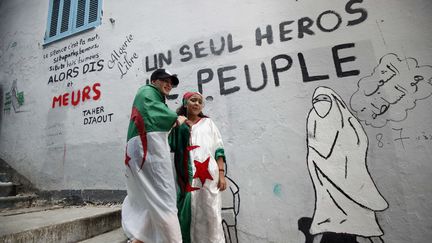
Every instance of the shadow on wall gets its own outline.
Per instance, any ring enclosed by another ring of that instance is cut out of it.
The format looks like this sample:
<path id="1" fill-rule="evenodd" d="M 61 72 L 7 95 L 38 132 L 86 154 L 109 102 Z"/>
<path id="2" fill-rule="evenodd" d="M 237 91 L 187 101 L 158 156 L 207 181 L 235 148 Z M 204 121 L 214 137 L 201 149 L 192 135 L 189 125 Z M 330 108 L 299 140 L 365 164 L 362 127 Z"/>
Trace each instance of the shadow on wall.
<path id="1" fill-rule="evenodd" d="M 353 235 L 342 233 L 324 232 L 326 233 L 323 233 L 321 238 L 320 243 L 358 243 L 358 242 L 355 235 Z M 298 229 L 304 234 L 306 239 L 304 243 L 313 243 L 314 241 L 315 236 L 310 234 L 309 229 L 311 228 L 312 222 L 312 218 L 305 217 L 298 219 Z"/>

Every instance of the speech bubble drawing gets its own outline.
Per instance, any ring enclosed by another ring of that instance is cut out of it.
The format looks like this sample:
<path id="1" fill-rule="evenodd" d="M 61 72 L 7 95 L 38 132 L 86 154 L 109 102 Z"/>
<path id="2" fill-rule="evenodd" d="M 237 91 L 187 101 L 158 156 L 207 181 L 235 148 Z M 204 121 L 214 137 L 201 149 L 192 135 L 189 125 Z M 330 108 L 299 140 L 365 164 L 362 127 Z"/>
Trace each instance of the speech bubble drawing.
<path id="1" fill-rule="evenodd" d="M 425 99 L 432 95 L 432 66 L 427 65 L 419 66 L 417 60 L 413 58 L 400 59 L 395 53 L 385 54 L 379 61 L 379 64 L 374 68 L 371 75 L 361 78 L 358 83 L 358 88 L 355 93 L 351 96 L 350 103 L 351 108 L 355 112 L 358 119 L 365 122 L 365 124 L 377 128 L 384 127 L 388 121 L 399 122 L 405 120 L 408 115 L 408 111 L 414 109 L 417 101 Z"/>

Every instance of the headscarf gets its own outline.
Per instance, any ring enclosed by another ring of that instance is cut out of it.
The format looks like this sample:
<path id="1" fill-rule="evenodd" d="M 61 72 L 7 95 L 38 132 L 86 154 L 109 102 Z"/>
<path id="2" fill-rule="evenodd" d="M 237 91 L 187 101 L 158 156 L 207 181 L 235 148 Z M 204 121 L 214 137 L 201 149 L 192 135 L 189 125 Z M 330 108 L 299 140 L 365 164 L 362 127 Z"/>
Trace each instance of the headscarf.
<path id="1" fill-rule="evenodd" d="M 314 107 L 310 110 L 307 121 L 308 133 L 308 137 L 307 141 L 309 150 L 313 150 L 317 153 L 308 152 L 308 160 L 312 161 L 326 179 L 345 195 L 358 204 L 374 211 L 380 211 L 385 209 L 389 206 L 378 190 L 373 181 L 367 167 L 368 138 L 364 129 L 356 118 L 351 113 L 342 99 L 336 92 L 329 88 L 325 87 L 319 87 L 314 91 L 313 100 Z M 319 152 L 322 156 L 317 156 Z M 314 167 L 312 171 L 317 171 Z M 321 106 L 319 103 L 325 103 Z"/>
<path id="2" fill-rule="evenodd" d="M 202 94 L 198 92 L 191 92 L 190 91 L 186 92 L 183 96 L 182 103 L 184 105 L 186 105 L 188 100 L 189 100 L 189 98 L 196 94 L 200 96 L 202 97 L 200 98 L 203 98 Z"/>

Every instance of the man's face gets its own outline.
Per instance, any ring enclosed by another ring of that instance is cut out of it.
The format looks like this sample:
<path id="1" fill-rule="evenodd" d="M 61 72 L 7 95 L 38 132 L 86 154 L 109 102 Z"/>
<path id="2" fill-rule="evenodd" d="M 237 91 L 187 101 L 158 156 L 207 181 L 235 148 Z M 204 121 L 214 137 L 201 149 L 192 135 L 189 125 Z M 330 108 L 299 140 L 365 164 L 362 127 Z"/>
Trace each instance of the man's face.
<path id="1" fill-rule="evenodd" d="M 170 92 L 173 87 L 172 81 L 170 78 L 167 78 L 163 79 L 158 79 L 153 81 L 153 85 L 165 96 L 169 95 Z"/>

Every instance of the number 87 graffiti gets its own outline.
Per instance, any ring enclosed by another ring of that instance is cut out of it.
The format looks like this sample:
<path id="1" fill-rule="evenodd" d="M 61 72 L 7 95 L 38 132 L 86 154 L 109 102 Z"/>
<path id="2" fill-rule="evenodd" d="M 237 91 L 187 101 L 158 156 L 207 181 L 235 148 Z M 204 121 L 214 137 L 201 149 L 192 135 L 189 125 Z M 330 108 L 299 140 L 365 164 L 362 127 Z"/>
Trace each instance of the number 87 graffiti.
<path id="1" fill-rule="evenodd" d="M 403 148 L 405 149 L 405 145 L 403 140 L 407 140 L 411 138 L 409 137 L 402 137 L 403 128 L 392 128 L 393 131 L 398 131 L 399 133 L 397 138 L 393 139 L 394 142 L 399 141 Z M 381 133 L 377 133 L 375 137 L 377 141 L 377 146 L 380 148 L 384 147 L 384 135 Z"/>

